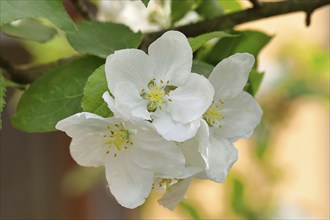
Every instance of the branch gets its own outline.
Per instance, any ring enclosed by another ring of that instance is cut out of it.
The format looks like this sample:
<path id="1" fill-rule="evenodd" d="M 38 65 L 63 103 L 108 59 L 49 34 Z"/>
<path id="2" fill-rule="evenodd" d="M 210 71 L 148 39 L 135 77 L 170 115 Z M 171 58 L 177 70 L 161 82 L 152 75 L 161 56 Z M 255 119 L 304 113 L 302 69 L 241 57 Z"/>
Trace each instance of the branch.
<path id="1" fill-rule="evenodd" d="M 6 72 L 9 77 L 11 81 L 21 84 L 29 84 L 42 75 L 50 70 L 62 65 L 68 63 L 77 58 L 78 57 L 72 57 L 58 60 L 58 61 L 46 64 L 36 66 L 24 67 L 15 67 L 5 59 L 1 56 L 0 57 L 0 68 L 4 70 Z"/>
<path id="2" fill-rule="evenodd" d="M 219 30 L 229 29 L 237 25 L 265 18 L 301 11 L 306 12 L 306 25 L 308 26 L 310 23 L 310 17 L 314 10 L 323 6 L 330 4 L 330 0 L 290 0 L 275 2 L 259 2 L 256 0 L 249 0 L 254 3 L 254 7 L 249 9 L 216 17 L 212 19 L 206 20 L 201 21 L 196 23 L 178 27 L 174 29 L 180 31 L 188 37 L 193 37 L 201 34 Z M 157 32 L 146 34 L 141 48 L 145 50 L 152 42 L 168 30 L 163 30 Z M 257 2 L 259 6 L 256 7 Z"/>

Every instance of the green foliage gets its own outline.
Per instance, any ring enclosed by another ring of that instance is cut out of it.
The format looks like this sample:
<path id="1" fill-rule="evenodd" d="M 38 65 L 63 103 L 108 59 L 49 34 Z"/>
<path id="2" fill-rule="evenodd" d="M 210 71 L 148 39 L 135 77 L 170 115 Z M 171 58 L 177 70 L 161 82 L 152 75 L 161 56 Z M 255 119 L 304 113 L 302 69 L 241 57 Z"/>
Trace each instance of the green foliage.
<path id="1" fill-rule="evenodd" d="M 150 1 L 151 0 L 141 0 L 143 4 L 147 7 Z"/>
<path id="2" fill-rule="evenodd" d="M 11 24 L 4 25 L 0 28 L 4 33 L 10 36 L 39 42 L 45 42 L 53 38 L 56 33 L 55 29 L 50 27 L 43 24 L 40 20 L 32 18 L 26 18 L 21 20 L 16 24 L 15 25 Z"/>
<path id="3" fill-rule="evenodd" d="M 247 203 L 246 205 L 245 198 L 245 194 L 244 196 L 245 191 L 245 187 L 243 183 L 238 179 L 234 178 L 236 179 L 233 179 L 232 186 L 233 187 L 231 197 L 231 206 L 235 212 L 236 213 L 241 215 L 247 218 L 248 219 L 257 219 L 257 214 L 252 211 L 251 208 L 250 209 Z"/>
<path id="4" fill-rule="evenodd" d="M 252 95 L 256 95 L 257 92 L 262 81 L 264 74 L 264 72 L 260 72 L 254 67 L 251 71 L 249 76 L 247 84 L 244 89 L 246 91 Z"/>
<path id="5" fill-rule="evenodd" d="M 0 130 L 2 127 L 2 123 L 1 114 L 5 105 L 5 95 L 6 91 L 5 82 L 4 76 L 3 78 L 1 71 L 0 73 Z"/>
<path id="6" fill-rule="evenodd" d="M 217 0 L 218 2 L 222 7 L 226 13 L 231 12 L 242 10 L 243 8 L 239 2 L 238 0 L 229 0 L 231 1 L 225 0 Z"/>
<path id="7" fill-rule="evenodd" d="M 73 33 L 68 33 L 67 36 L 70 43 L 78 52 L 90 54 L 105 58 L 110 54 L 119 49 L 130 48 L 137 48 L 140 44 L 142 40 L 142 33 L 135 33 L 126 26 L 121 24 L 117 24 L 108 22 L 106 23 L 94 21 L 93 22 L 83 21 L 78 26 L 78 31 Z"/>
<path id="8" fill-rule="evenodd" d="M 94 72 L 92 74 L 88 79 L 84 89 L 84 96 L 81 105 L 84 111 L 94 113 L 104 117 L 109 117 L 113 115 L 113 114 L 109 109 L 102 97 L 103 93 L 108 90 L 107 79 L 106 81 L 104 65 L 102 65 Z"/>
<path id="9" fill-rule="evenodd" d="M 201 219 L 196 208 L 195 209 L 192 205 L 185 201 L 183 201 L 179 203 L 180 208 L 181 208 L 187 212 L 188 212 L 191 217 L 191 219 L 195 220 L 199 220 Z"/>
<path id="10" fill-rule="evenodd" d="M 99 66 L 105 61 L 94 57 L 84 57 L 62 66 L 53 70 L 39 78 L 25 91 L 18 104 L 17 111 L 12 118 L 12 124 L 19 129 L 28 132 L 41 132 L 54 131 L 56 123 L 60 120 L 81 111 L 81 102 L 83 95 L 83 89 L 89 75 Z"/>
<path id="11" fill-rule="evenodd" d="M 221 6 L 217 0 L 209 0 L 205 1 L 201 1 L 201 3 L 199 6 L 196 10 L 198 13 L 198 14 L 207 19 L 210 19 L 220 15 L 224 14 L 224 12 Z"/>
<path id="12" fill-rule="evenodd" d="M 174 23 L 178 21 L 182 18 L 190 11 L 194 10 L 200 4 L 201 0 L 175 0 L 171 1 L 171 21 L 172 27 Z"/>
<path id="13" fill-rule="evenodd" d="M 225 32 L 220 31 L 216 31 L 214 32 L 207 33 L 197 36 L 198 37 L 189 38 L 189 43 L 192 48 L 193 52 L 194 52 L 204 45 L 204 43 L 205 43 L 210 40 L 215 38 L 219 38 L 219 40 L 226 37 L 234 37 L 238 35 L 232 35 Z"/>
<path id="14" fill-rule="evenodd" d="M 40 17 L 48 19 L 56 25 L 61 29 L 65 31 L 72 31 L 76 29 L 74 24 L 66 12 L 62 1 L 58 0 L 51 0 L 53 1 L 45 0 L 28 0 L 30 1 L 22 0 L 1 0 L 0 5 L 1 3 L 0 12 L 0 26 L 22 18 Z"/>
<path id="15" fill-rule="evenodd" d="M 214 67 L 213 65 L 207 63 L 202 61 L 194 60 L 193 63 L 192 67 L 192 71 L 193 73 L 197 73 L 206 77 L 207 78 L 208 78 L 212 71 Z"/>

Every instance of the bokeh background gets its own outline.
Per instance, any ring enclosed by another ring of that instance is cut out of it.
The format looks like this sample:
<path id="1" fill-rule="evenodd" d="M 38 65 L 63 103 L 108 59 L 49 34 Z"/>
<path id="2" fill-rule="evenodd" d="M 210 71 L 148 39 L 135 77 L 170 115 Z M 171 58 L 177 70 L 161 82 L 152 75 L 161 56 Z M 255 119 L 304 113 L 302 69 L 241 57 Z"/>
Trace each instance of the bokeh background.
<path id="1" fill-rule="evenodd" d="M 329 75 L 330 63 L 329 48 L 330 10 L 328 6 L 314 12 L 310 28 L 305 26 L 305 13 L 297 13 L 265 19 L 236 26 L 238 30 L 260 30 L 274 37 L 259 55 L 259 70 L 264 71 L 265 75 L 256 97 L 264 111 L 263 120 L 252 138 L 240 141 L 235 144 L 239 152 L 239 159 L 234 165 L 225 183 L 220 184 L 209 181 L 194 181 L 187 194 L 188 199 L 183 202 L 172 212 L 158 205 L 157 200 L 162 195 L 154 191 L 144 206 L 134 210 L 125 209 L 118 205 L 107 189 L 103 169 L 87 168 L 78 167 L 70 157 L 68 148 L 70 140 L 65 134 L 58 132 L 43 134 L 27 134 L 14 129 L 10 124 L 10 116 L 14 111 L 20 95 L 20 91 L 8 90 L 7 97 L 7 105 L 3 113 L 3 128 L 0 132 L 1 156 L 1 202 L 0 207 L 1 219 L 330 219 L 329 206 L 330 188 L 329 177 Z M 49 43 L 41 44 L 29 41 L 17 40 L 1 34 L 1 54 L 6 56 L 13 63 L 20 65 L 32 62 L 37 64 L 46 63 L 75 53 L 61 34 Z M 103 18 L 136 20 L 132 12 L 115 16 L 104 13 Z M 246 1 L 241 1 L 242 6 L 246 5 Z M 146 16 L 144 11 L 140 16 Z"/>

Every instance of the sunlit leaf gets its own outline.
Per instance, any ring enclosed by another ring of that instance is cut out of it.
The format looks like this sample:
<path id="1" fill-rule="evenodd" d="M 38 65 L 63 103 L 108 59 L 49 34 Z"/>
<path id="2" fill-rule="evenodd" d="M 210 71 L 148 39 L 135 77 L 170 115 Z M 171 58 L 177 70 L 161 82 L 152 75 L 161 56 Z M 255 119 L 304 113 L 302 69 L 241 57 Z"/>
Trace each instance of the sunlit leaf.
<path id="1" fill-rule="evenodd" d="M 180 20 L 182 18 L 190 11 L 194 10 L 201 2 L 201 0 L 173 0 L 175 1 L 171 1 L 171 23 L 172 25 L 176 22 Z"/>
<path id="2" fill-rule="evenodd" d="M 48 19 L 61 29 L 65 31 L 72 31 L 76 29 L 74 24 L 66 12 L 63 3 L 63 1 L 59 0 L 15 0 L 1 0 L 0 15 L 0 26 L 22 18 L 40 17 Z"/>
<path id="3" fill-rule="evenodd" d="M 193 52 L 194 52 L 199 49 L 199 48 L 203 46 L 203 44 L 210 40 L 215 38 L 219 38 L 219 40 L 226 37 L 234 37 L 238 35 L 232 35 L 225 32 L 220 31 L 216 31 L 214 32 L 206 33 L 198 36 L 196 37 L 190 38 L 188 39 L 189 43 L 192 48 Z"/>
<path id="4" fill-rule="evenodd" d="M 0 130 L 2 127 L 2 121 L 1 114 L 4 108 L 5 104 L 5 95 L 6 89 L 5 84 L 5 80 L 1 72 L 0 73 Z"/>
<path id="5" fill-rule="evenodd" d="M 104 117 L 109 117 L 113 115 L 113 114 L 109 109 L 102 97 L 103 93 L 108 90 L 107 81 L 105 75 L 104 65 L 103 65 L 97 69 L 88 79 L 84 89 L 84 96 L 81 104 L 84 111 L 94 113 Z"/>
<path id="6" fill-rule="evenodd" d="M 207 19 L 210 19 L 215 17 L 218 16 L 222 15 L 224 12 L 221 6 L 217 0 L 209 0 L 205 1 L 205 0 L 201 2 L 201 3 L 196 10 L 198 13 L 198 14 Z"/>
<path id="7" fill-rule="evenodd" d="M 81 102 L 83 95 L 83 89 L 89 75 L 105 61 L 95 57 L 84 57 L 55 69 L 37 79 L 26 91 L 21 98 L 18 104 L 16 113 L 12 116 L 12 124 L 19 129 L 28 132 L 45 132 L 55 130 L 55 124 L 60 120 L 76 113 L 82 111 Z"/>
<path id="8" fill-rule="evenodd" d="M 231 12 L 238 11 L 243 9 L 242 5 L 240 4 L 238 0 L 217 0 L 218 2 L 222 7 L 225 13 L 226 11 L 226 13 Z"/>
<path id="9" fill-rule="evenodd" d="M 108 22 L 106 23 L 94 21 L 92 22 L 86 21 L 82 21 L 78 26 L 78 31 L 73 33 L 68 33 L 67 37 L 70 43 L 78 52 L 90 54 L 105 58 L 110 54 L 119 49 L 132 48 L 137 48 L 140 44 L 142 40 L 142 33 L 135 33 L 126 26 L 121 24 L 117 24 Z"/>
<path id="10" fill-rule="evenodd" d="M 40 21 L 36 19 L 32 18 L 26 18 L 15 22 L 11 24 L 4 25 L 0 28 L 4 33 L 10 36 L 24 39 L 36 41 L 41 42 L 45 42 L 53 38 L 53 37 L 56 33 L 55 29 L 45 25 Z"/>

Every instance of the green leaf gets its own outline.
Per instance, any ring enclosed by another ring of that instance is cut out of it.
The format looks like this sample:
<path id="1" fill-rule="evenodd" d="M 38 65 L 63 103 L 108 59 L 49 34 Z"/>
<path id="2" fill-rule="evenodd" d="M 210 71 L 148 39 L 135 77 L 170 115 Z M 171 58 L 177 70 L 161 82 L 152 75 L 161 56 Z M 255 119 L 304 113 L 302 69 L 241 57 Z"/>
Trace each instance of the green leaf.
<path id="1" fill-rule="evenodd" d="M 142 2 L 145 6 L 146 7 L 147 7 L 149 2 L 151 1 L 149 0 L 141 0 Z"/>
<path id="2" fill-rule="evenodd" d="M 90 54 L 105 58 L 110 54 L 119 49 L 132 48 L 137 48 L 140 44 L 143 37 L 141 33 L 135 33 L 126 26 L 121 24 L 109 23 L 111 22 L 104 23 L 95 21 L 91 22 L 87 21 L 84 21 L 79 24 L 77 32 L 72 33 L 68 33 L 67 37 L 70 43 L 78 52 Z"/>
<path id="3" fill-rule="evenodd" d="M 240 1 L 234 0 L 229 0 L 231 1 L 225 0 L 217 0 L 220 5 L 221 5 L 224 10 L 225 13 L 231 12 L 238 11 L 243 9 L 242 5 L 238 2 Z"/>
<path id="4" fill-rule="evenodd" d="M 206 1 L 202 1 L 201 3 L 196 10 L 198 13 L 198 14 L 207 19 L 210 19 L 220 15 L 224 14 L 224 12 L 222 8 L 217 0 L 208 0 Z"/>
<path id="5" fill-rule="evenodd" d="M 251 54 L 256 57 L 263 47 L 271 40 L 271 36 L 269 36 L 264 33 L 256 31 L 244 31 L 240 32 L 235 32 L 232 34 L 240 35 L 234 38 L 225 38 L 219 41 L 207 55 L 204 59 L 211 64 L 215 65 L 223 59 L 228 57 L 236 53 L 242 53 L 246 52 Z"/>
<path id="6" fill-rule="evenodd" d="M 0 73 L 0 130 L 2 127 L 2 123 L 1 114 L 3 110 L 6 103 L 5 102 L 5 92 L 6 94 L 5 80 L 1 72 Z"/>
<path id="7" fill-rule="evenodd" d="M 36 19 L 32 18 L 26 18 L 16 22 L 18 22 L 18 23 L 14 25 L 15 24 L 7 24 L 2 26 L 1 28 L 4 33 L 10 36 L 39 42 L 45 42 L 53 38 L 53 37 L 56 33 L 55 29 L 45 25 L 40 21 Z"/>
<path id="8" fill-rule="evenodd" d="M 190 11 L 194 10 L 199 5 L 201 1 L 199 0 L 172 0 L 171 3 L 171 23 L 172 25 L 176 22 L 180 20 L 182 18 Z"/>
<path id="9" fill-rule="evenodd" d="M 219 31 L 214 31 L 216 32 L 212 32 L 200 35 L 196 37 L 192 38 L 188 38 L 189 43 L 192 48 L 193 52 L 194 52 L 199 49 L 199 48 L 203 46 L 203 44 L 210 40 L 215 38 L 219 38 L 219 40 L 226 37 L 235 37 L 239 35 L 232 35 L 225 32 Z"/>
<path id="10" fill-rule="evenodd" d="M 264 74 L 264 72 L 260 72 L 255 68 L 253 68 L 250 73 L 248 80 L 248 82 L 244 89 L 244 90 L 248 92 L 252 95 L 255 96 L 262 81 Z"/>
<path id="11" fill-rule="evenodd" d="M 109 117 L 113 116 L 113 114 L 109 109 L 107 105 L 103 99 L 102 96 L 108 89 L 107 81 L 106 79 L 104 65 L 102 65 L 94 72 L 89 77 L 85 86 L 84 91 L 84 96 L 81 105 L 84 111 L 94 113 L 99 115 L 103 117 Z"/>
<path id="12" fill-rule="evenodd" d="M 197 210 L 197 209 L 192 206 L 192 205 L 185 201 L 183 201 L 179 203 L 180 208 L 184 210 L 189 213 L 189 214 L 191 217 L 191 219 L 195 220 L 199 220 L 201 219 Z"/>
<path id="13" fill-rule="evenodd" d="M 202 61 L 194 60 L 193 63 L 192 68 L 192 72 L 195 73 L 205 76 L 207 78 L 208 78 L 214 67 L 213 65 L 207 63 Z"/>
<path id="14" fill-rule="evenodd" d="M 0 15 L 0 26 L 22 18 L 40 17 L 48 19 L 61 29 L 65 31 L 72 31 L 76 29 L 74 24 L 66 12 L 63 3 L 63 1 L 59 0 L 28 0 L 30 1 L 24 0 L 1 0 Z"/>
<path id="15" fill-rule="evenodd" d="M 89 75 L 105 61 L 95 57 L 83 57 L 55 69 L 37 79 L 26 91 L 21 98 L 18 104 L 16 113 L 12 116 L 12 124 L 19 129 L 28 132 L 41 132 L 54 131 L 56 123 L 60 120 L 76 113 L 82 111 L 81 102 L 83 95 L 83 89 Z"/>

